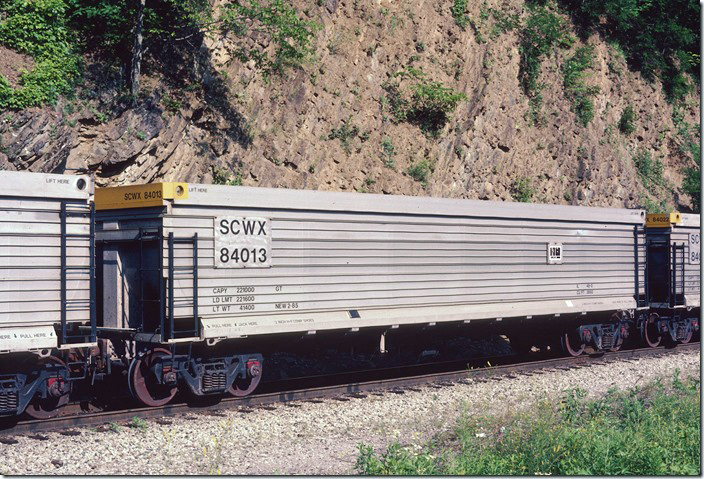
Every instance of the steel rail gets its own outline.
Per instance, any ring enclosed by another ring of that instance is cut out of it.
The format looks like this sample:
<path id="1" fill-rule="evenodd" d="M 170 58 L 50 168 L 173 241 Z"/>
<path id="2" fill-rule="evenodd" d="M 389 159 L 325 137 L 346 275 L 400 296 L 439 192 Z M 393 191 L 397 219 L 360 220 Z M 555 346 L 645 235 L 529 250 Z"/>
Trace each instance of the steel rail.
<path id="1" fill-rule="evenodd" d="M 361 397 L 369 393 L 402 393 L 404 388 L 432 384 L 448 386 L 458 383 L 469 383 L 504 376 L 512 378 L 514 373 L 523 374 L 553 369 L 575 369 L 630 359 L 665 355 L 700 349 L 700 342 L 695 342 L 671 348 L 662 347 L 633 349 L 571 357 L 561 357 L 525 362 L 498 365 L 402 377 L 347 382 L 342 384 L 288 390 L 284 389 L 240 398 L 227 397 L 214 404 L 173 404 L 155 408 L 142 407 L 123 410 L 85 413 L 45 420 L 22 421 L 8 429 L 0 430 L 0 437 L 21 434 L 44 432 L 66 432 L 72 428 L 92 426 L 129 421 L 136 417 L 141 419 L 174 416 L 178 414 L 211 413 L 228 409 L 239 408 L 244 412 L 250 412 L 252 407 L 269 407 L 274 404 L 308 400 L 319 401 L 327 399 L 347 400 L 351 397 Z M 297 383 L 301 378 L 293 378 L 280 383 Z M 361 373 L 345 373 L 336 377 L 357 375 Z"/>

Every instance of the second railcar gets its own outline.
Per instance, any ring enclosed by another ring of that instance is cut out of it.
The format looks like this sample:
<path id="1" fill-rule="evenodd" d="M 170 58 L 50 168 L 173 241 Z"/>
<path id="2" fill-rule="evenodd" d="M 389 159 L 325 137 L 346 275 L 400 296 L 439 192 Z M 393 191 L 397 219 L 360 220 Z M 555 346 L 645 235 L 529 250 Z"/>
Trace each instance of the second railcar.
<path id="1" fill-rule="evenodd" d="M 102 257 L 102 337 L 131 338 L 137 346 L 128 374 L 133 394 L 148 405 L 168 401 L 181 383 L 198 395 L 219 392 L 250 393 L 261 374 L 262 356 L 249 351 L 252 339 L 296 333 L 378 331 L 382 346 L 386 331 L 418 325 L 486 323 L 521 324 L 521 337 L 529 337 L 533 326 L 550 317 L 551 328 L 571 354 L 579 354 L 589 342 L 601 349 L 617 348 L 645 292 L 645 211 L 495 202 L 171 183 L 100 189 L 96 190 L 97 239 Z M 153 379 L 145 385 L 145 374 Z"/>
<path id="2" fill-rule="evenodd" d="M 648 214 L 646 223 L 647 235 L 647 278 L 646 297 L 649 308 L 647 314 L 637 323 L 643 338 L 651 347 L 658 346 L 663 339 L 676 342 L 689 342 L 699 329 L 700 305 L 700 257 L 701 249 L 700 216 L 696 214 L 670 213 L 668 214 Z"/>

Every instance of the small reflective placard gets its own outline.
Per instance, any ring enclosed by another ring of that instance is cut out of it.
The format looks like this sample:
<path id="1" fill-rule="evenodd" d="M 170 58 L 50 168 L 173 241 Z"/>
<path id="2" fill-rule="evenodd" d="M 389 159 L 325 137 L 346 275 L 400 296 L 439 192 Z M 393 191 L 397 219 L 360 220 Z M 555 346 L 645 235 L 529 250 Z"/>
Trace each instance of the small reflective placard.
<path id="1" fill-rule="evenodd" d="M 700 255 L 701 251 L 700 246 L 700 233 L 689 233 L 689 264 L 696 265 L 700 265 Z"/>
<path id="2" fill-rule="evenodd" d="M 563 248 L 561 243 L 547 243 L 547 264 L 561 264 L 563 261 Z"/>
<path id="3" fill-rule="evenodd" d="M 271 268 L 271 222 L 270 218 L 254 217 L 220 216 L 214 218 L 214 262 L 215 268 Z"/>

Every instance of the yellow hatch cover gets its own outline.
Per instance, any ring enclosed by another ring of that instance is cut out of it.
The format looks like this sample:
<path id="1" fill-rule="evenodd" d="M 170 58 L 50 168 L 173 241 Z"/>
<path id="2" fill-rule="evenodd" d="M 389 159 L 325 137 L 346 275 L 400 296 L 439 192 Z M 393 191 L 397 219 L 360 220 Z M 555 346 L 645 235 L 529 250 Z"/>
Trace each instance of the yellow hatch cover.
<path id="1" fill-rule="evenodd" d="M 163 200 L 176 199 L 188 199 L 188 183 L 170 182 L 168 183 L 155 183 L 143 185 L 135 185 L 115 187 L 100 188 L 96 188 L 94 199 L 96 210 L 118 209 L 125 208 L 137 208 L 157 206 L 163 205 Z"/>
<path id="2" fill-rule="evenodd" d="M 680 213 L 658 213 L 654 214 L 648 214 L 646 218 L 646 227 L 669 227 L 673 224 L 677 224 L 680 223 L 681 219 Z"/>

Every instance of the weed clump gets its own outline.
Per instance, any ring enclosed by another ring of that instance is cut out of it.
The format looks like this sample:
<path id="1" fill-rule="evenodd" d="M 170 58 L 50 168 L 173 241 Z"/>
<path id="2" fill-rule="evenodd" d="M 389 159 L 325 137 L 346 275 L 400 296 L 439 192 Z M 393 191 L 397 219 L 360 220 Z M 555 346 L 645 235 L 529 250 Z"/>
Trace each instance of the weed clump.
<path id="1" fill-rule="evenodd" d="M 397 122 L 407 121 L 420 127 L 423 132 L 435 138 L 449 120 L 460 101 L 466 99 L 466 94 L 455 91 L 441 83 L 429 80 L 422 70 L 407 66 L 393 76 L 393 80 L 384 84 L 383 86 L 388 95 L 388 100 L 392 114 Z"/>
<path id="2" fill-rule="evenodd" d="M 469 23 L 469 18 L 466 13 L 467 9 L 467 0 L 454 0 L 453 6 L 451 8 L 451 12 L 456 24 L 464 31 Z"/>
<path id="3" fill-rule="evenodd" d="M 700 382 L 696 377 L 683 382 L 676 373 L 669 389 L 658 383 L 627 391 L 610 390 L 604 398 L 588 399 L 584 390 L 578 389 L 566 391 L 560 404 L 546 401 L 531 409 L 530 413 L 517 413 L 501 419 L 489 417 L 462 417 L 457 428 L 448 439 L 423 446 L 403 446 L 397 443 L 390 445 L 385 452 L 377 453 L 369 446 L 360 445 L 356 465 L 357 471 L 362 474 L 375 475 L 397 474 L 408 475 L 440 474 L 447 475 L 700 475 Z"/>
<path id="4" fill-rule="evenodd" d="M 531 202 L 534 193 L 531 180 L 525 177 L 522 177 L 515 180 L 512 185 L 510 189 L 510 193 L 514 200 L 520 202 Z"/>
<path id="5" fill-rule="evenodd" d="M 632 107 L 629 105 L 624 108 L 618 124 L 619 130 L 625 135 L 629 135 L 635 132 L 635 122 L 636 116 L 634 111 Z"/>
<path id="6" fill-rule="evenodd" d="M 585 71 L 593 67 L 593 45 L 586 45 L 578 48 L 573 56 L 564 63 L 563 70 L 563 84 L 567 95 L 570 99 L 572 103 L 572 109 L 584 127 L 593 119 L 594 113 L 594 108 L 592 97 L 599 93 L 600 90 L 598 86 L 587 86 L 584 81 L 585 77 Z"/>
<path id="7" fill-rule="evenodd" d="M 549 54 L 556 45 L 565 48 L 570 47 L 574 40 L 568 32 L 568 24 L 561 18 L 543 6 L 533 7 L 520 34 L 520 42 L 519 51 L 520 55 L 519 72 L 519 80 L 524 93 L 529 97 L 534 97 L 543 87 L 538 81 L 540 67 L 543 57 Z"/>
<path id="8" fill-rule="evenodd" d="M 217 185 L 238 186 L 242 185 L 242 175 L 239 171 L 233 173 L 224 168 L 214 167 L 213 170 L 213 184 Z"/>
<path id="9" fill-rule="evenodd" d="M 408 168 L 407 173 L 410 177 L 417 181 L 421 183 L 424 188 L 427 187 L 429 178 L 433 170 L 431 165 L 427 160 L 423 160 L 412 165 Z"/>

